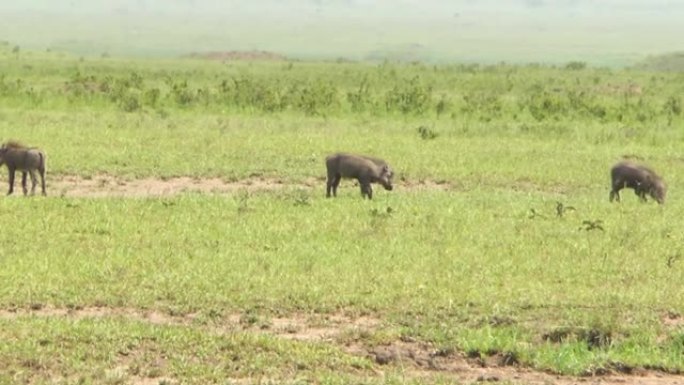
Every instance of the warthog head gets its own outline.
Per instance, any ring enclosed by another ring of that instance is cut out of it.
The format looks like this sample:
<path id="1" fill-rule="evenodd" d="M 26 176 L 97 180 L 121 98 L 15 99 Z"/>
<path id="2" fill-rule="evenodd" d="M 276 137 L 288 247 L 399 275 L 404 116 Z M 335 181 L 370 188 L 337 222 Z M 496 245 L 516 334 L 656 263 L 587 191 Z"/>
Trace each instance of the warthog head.
<path id="1" fill-rule="evenodd" d="M 393 189 L 392 180 L 394 173 L 390 166 L 388 165 L 384 165 L 381 169 L 380 175 L 378 181 L 385 189 L 390 191 Z"/>
<path id="2" fill-rule="evenodd" d="M 659 204 L 664 204 L 665 199 L 667 191 L 667 187 L 662 180 L 658 178 L 654 180 L 648 192 Z"/>

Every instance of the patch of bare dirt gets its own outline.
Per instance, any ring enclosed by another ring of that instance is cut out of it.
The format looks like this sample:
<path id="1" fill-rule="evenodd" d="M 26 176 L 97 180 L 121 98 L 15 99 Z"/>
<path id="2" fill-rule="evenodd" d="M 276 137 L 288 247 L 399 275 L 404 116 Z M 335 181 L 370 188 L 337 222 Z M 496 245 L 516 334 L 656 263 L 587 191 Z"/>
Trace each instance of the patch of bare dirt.
<path id="1" fill-rule="evenodd" d="M 95 307 L 59 308 L 48 306 L 35 305 L 27 308 L 0 309 L 0 319 L 14 319 L 27 316 L 42 317 L 60 317 L 74 319 L 122 317 L 131 320 L 145 322 L 157 325 L 175 325 L 207 327 L 219 332 L 229 332 L 238 330 L 268 333 L 289 339 L 307 341 L 318 341 L 327 340 L 331 341 L 342 332 L 353 328 L 374 329 L 381 324 L 380 320 L 367 316 L 355 317 L 339 314 L 313 316 L 306 314 L 291 314 L 287 316 L 269 318 L 255 317 L 238 313 L 220 317 L 217 321 L 198 320 L 199 314 L 195 313 L 179 315 L 173 315 L 159 311 L 130 308 Z"/>
<path id="2" fill-rule="evenodd" d="M 325 190 L 325 177 L 311 177 L 297 183 L 290 183 L 278 178 L 260 177 L 252 177 L 235 181 L 229 181 L 219 178 L 198 178 L 188 177 L 127 179 L 104 174 L 87 178 L 71 175 L 62 175 L 49 178 L 47 182 L 48 195 L 68 197 L 156 197 L 171 196 L 188 192 L 195 192 L 211 194 L 230 194 L 244 191 L 249 192 L 272 191 L 288 189 L 319 190 L 323 195 Z M 401 180 L 394 183 L 398 189 L 413 191 L 438 190 L 447 191 L 456 187 L 450 183 L 445 181 L 418 180 L 420 181 Z M 344 181 L 343 189 L 357 189 L 355 181 Z M 20 185 L 15 187 L 15 196 L 22 196 Z"/>
<path id="3" fill-rule="evenodd" d="M 400 181 L 394 183 L 398 186 L 403 189 L 412 191 L 435 190 L 447 191 L 455 188 L 459 188 L 462 186 L 456 186 L 452 183 L 444 180 L 422 180 L 414 181 L 403 179 Z"/>
<path id="4" fill-rule="evenodd" d="M 150 378 L 134 377 L 129 379 L 129 383 L 133 385 L 155 385 L 166 384 L 170 385 L 180 383 L 177 381 L 175 381 L 169 378 L 161 377 L 163 378 Z M 234 382 L 228 382 L 232 384 Z"/>
<path id="5" fill-rule="evenodd" d="M 49 195 L 67 197 L 139 197 L 158 197 L 171 196 L 188 192 L 196 192 L 210 194 L 231 194 L 244 191 L 248 192 L 275 191 L 288 189 L 317 190 L 324 195 L 326 182 L 324 177 L 311 177 L 295 183 L 272 177 L 255 176 L 239 180 L 226 180 L 219 178 L 175 177 L 171 178 L 149 178 L 129 179 L 103 174 L 86 178 L 73 175 L 62 175 L 49 177 L 47 181 L 47 190 Z M 426 179 L 412 180 L 401 178 L 393 183 L 398 190 L 414 192 L 429 191 L 458 191 L 466 189 L 462 183 L 443 180 L 430 180 Z M 564 194 L 568 192 L 566 186 L 540 186 L 525 178 L 504 184 L 484 180 L 482 184 L 524 191 L 544 191 Z M 354 190 L 358 193 L 358 182 L 351 180 L 344 180 L 339 191 Z M 15 196 L 22 196 L 18 183 L 15 187 Z M 0 178 L 0 186 L 2 186 L 4 178 Z"/>
<path id="6" fill-rule="evenodd" d="M 290 339 L 306 341 L 331 341 L 346 330 L 355 329 L 371 330 L 376 329 L 380 326 L 381 321 L 377 319 L 369 317 L 362 317 L 354 318 L 342 315 L 332 315 L 322 318 L 314 319 L 300 315 L 299 316 L 281 317 L 271 319 L 271 330 L 276 334 L 282 337 Z"/>
<path id="7" fill-rule="evenodd" d="M 200 52 L 193 52 L 185 57 L 204 59 L 210 60 L 227 61 L 239 60 L 246 61 L 285 61 L 289 59 L 286 56 L 272 52 L 260 50 L 253 50 L 249 51 L 222 51 Z"/>
<path id="8" fill-rule="evenodd" d="M 564 385 L 584 384 L 599 385 L 638 384 L 643 385 L 666 385 L 684 384 L 684 376 L 670 374 L 642 369 L 626 369 L 618 365 L 612 370 L 605 370 L 601 374 L 582 376 L 563 376 L 527 368 L 520 365 L 516 357 L 508 353 L 497 352 L 487 356 L 468 357 L 459 352 L 438 350 L 429 344 L 424 343 L 396 341 L 388 345 L 373 348 L 355 347 L 356 354 L 364 354 L 377 364 L 378 370 L 381 374 L 384 368 L 394 368 L 398 366 L 403 368 L 408 378 L 419 379 L 436 379 L 440 378 L 455 379 L 461 383 L 502 382 L 516 384 L 549 385 L 549 384 Z"/>
<path id="9" fill-rule="evenodd" d="M 368 316 L 351 316 L 343 313 L 322 315 L 298 314 L 266 318 L 243 314 L 230 314 L 209 322 L 200 321 L 200 314 L 171 315 L 157 311 L 128 308 L 88 307 L 70 309 L 39 306 L 27 308 L 0 309 L 0 318 L 13 319 L 21 316 L 62 317 L 75 319 L 117 317 L 156 324 L 198 327 L 213 333 L 221 334 L 237 331 L 272 334 L 279 337 L 311 342 L 330 343 L 351 354 L 365 357 L 374 363 L 374 371 L 380 376 L 401 371 L 407 379 L 429 381 L 443 379 L 455 380 L 462 383 L 488 383 L 500 382 L 520 384 L 547 385 L 551 384 L 562 385 L 582 384 L 593 385 L 620 385 L 629 384 L 652 385 L 684 385 L 684 376 L 643 369 L 627 368 L 617 364 L 609 370 L 604 370 L 597 374 L 580 377 L 556 375 L 523 367 L 514 355 L 504 352 L 492 352 L 486 356 L 476 353 L 468 355 L 449 349 L 438 349 L 428 343 L 414 341 L 407 338 L 380 345 L 369 344 L 362 339 L 351 340 L 339 337 L 349 330 L 361 330 L 374 331 L 382 328 L 382 320 Z M 164 377 L 152 378 L 136 377 L 132 383 L 139 384 L 157 383 Z"/>
<path id="10" fill-rule="evenodd" d="M 28 309 L 22 308 L 4 309 L 0 309 L 0 318 L 11 319 L 28 316 L 45 317 L 67 317 L 73 319 L 120 317 L 161 325 L 184 324 L 189 324 L 196 315 L 192 314 L 181 316 L 172 316 L 158 311 L 128 308 L 91 307 L 73 308 L 58 308 L 46 306 L 35 305 Z"/>
<path id="11" fill-rule="evenodd" d="M 640 96 L 643 92 L 643 88 L 639 85 L 635 83 L 628 83 L 626 84 L 608 84 L 600 86 L 594 88 L 594 92 L 602 94 L 614 94 L 630 96 Z"/>
<path id="12" fill-rule="evenodd" d="M 253 192 L 260 191 L 270 191 L 282 189 L 286 187 L 299 187 L 308 189 L 320 183 L 314 179 L 308 180 L 301 184 L 294 185 L 285 183 L 281 179 L 253 178 L 237 181 L 228 181 L 218 178 L 203 178 L 179 177 L 163 179 L 155 178 L 127 179 L 119 178 L 108 175 L 98 175 L 91 178 L 85 178 L 77 176 L 64 176 L 48 181 L 48 194 L 71 197 L 134 197 L 167 196 L 175 195 L 186 192 L 195 192 L 216 194 L 235 193 L 241 191 Z"/>
<path id="13" fill-rule="evenodd" d="M 661 318 L 663 324 L 668 327 L 675 328 L 684 327 L 684 318 L 681 314 L 672 312 L 668 312 L 664 314 L 663 314 Z"/>

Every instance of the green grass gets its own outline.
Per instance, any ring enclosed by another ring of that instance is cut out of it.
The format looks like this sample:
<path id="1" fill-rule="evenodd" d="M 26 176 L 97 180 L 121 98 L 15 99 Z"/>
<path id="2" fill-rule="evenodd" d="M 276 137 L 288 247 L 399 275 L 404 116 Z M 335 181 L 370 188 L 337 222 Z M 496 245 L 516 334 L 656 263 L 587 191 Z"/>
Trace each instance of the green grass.
<path id="1" fill-rule="evenodd" d="M 337 348 L 322 344 L 296 343 L 262 335 L 236 332 L 223 334 L 209 333 L 187 327 L 175 326 L 157 326 L 120 319 L 88 319 L 73 321 L 62 319 L 44 319 L 25 317 L 10 321 L 0 320 L 0 335 L 4 342 L 0 350 L 0 361 L 4 366 L 0 372 L 0 381 L 4 383 L 25 383 L 48 384 L 59 380 L 64 383 L 107 384 L 129 383 L 132 378 L 157 380 L 162 385 L 165 378 L 183 378 L 185 383 L 202 384 L 238 381 L 242 379 L 267 380 L 276 378 L 286 381 L 292 381 L 306 377 L 323 378 L 334 376 L 342 379 L 353 375 L 368 375 L 370 364 L 366 359 L 343 353 Z"/>
<path id="2" fill-rule="evenodd" d="M 666 330 L 659 320 L 667 310 L 682 310 L 682 300 L 674 295 L 684 274 L 678 258 L 668 266 L 668 258 L 679 255 L 680 236 L 676 234 L 677 202 L 665 208 L 627 201 L 614 207 L 588 193 L 565 201 L 578 209 L 559 219 L 555 216 L 555 194 L 484 189 L 465 192 L 380 193 L 374 202 L 359 200 L 357 190 L 349 188 L 335 201 L 312 195 L 308 205 L 299 205 L 289 192 L 229 198 L 190 194 L 170 199 L 11 199 L 2 201 L 3 223 L 32 211 L 43 213 L 41 220 L 19 222 L 4 231 L 0 243 L 11 246 L 12 253 L 3 253 L 0 300 L 3 307 L 27 307 L 36 305 L 129 307 L 179 313 L 219 311 L 224 314 L 247 311 L 271 313 L 350 311 L 375 314 L 404 326 L 404 334 L 465 351 L 515 353 L 524 364 L 565 373 L 581 373 L 613 361 L 682 371 L 678 330 Z M 609 344 L 592 351 L 581 331 L 597 330 L 612 336 Z M 580 330 L 568 333 L 565 344 L 550 344 L 542 335 L 567 327 Z M 602 220 L 605 231 L 583 229 L 583 219 Z M 528 218 L 529 208 L 535 208 L 546 217 Z M 390 214 L 383 214 L 385 206 L 393 209 Z M 503 326 L 492 320 L 505 319 Z"/>
<path id="3" fill-rule="evenodd" d="M 682 87 L 678 74 L 524 66 L 446 66 L 301 63 L 245 63 L 226 66 L 189 61 L 85 61 L 27 52 L 20 60 L 0 62 L 5 75 L 0 78 L 0 139 L 16 138 L 48 152 L 48 198 L 0 200 L 0 309 L 107 307 L 157 311 L 174 315 L 193 314 L 220 324 L 235 315 L 265 320 L 281 314 L 366 315 L 383 321 L 377 329 L 346 336 L 365 346 L 412 340 L 431 343 L 435 348 L 484 358 L 502 355 L 526 366 L 564 374 L 585 374 L 618 367 L 652 368 L 672 372 L 684 371 L 681 319 L 684 309 L 680 291 L 683 274 L 679 169 L 684 140 L 678 94 Z M 12 342 L 0 346 L 0 381 L 47 383 L 55 375 L 69 382 L 116 383 L 150 375 L 191 383 L 220 382 L 224 377 L 287 381 L 401 383 L 412 380 L 397 366 L 383 380 L 374 375 L 376 363 L 344 349 L 344 341 L 303 343 L 248 331 L 214 335 L 203 325 L 158 325 L 114 317 L 76 319 L 45 315 L 1 319 L 0 339 Z M 317 180 L 317 188 L 287 187 L 278 191 L 211 195 L 189 193 L 163 198 L 63 198 L 49 183 L 67 173 L 88 177 L 104 173 L 124 178 L 190 176 L 238 180 L 258 176 L 282 179 L 286 184 Z M 344 180 L 337 199 L 325 199 L 324 156 L 338 150 L 382 155 L 396 170 L 397 187 L 392 193 L 377 188 L 374 201 L 362 200 L 355 184 Z M 622 204 L 609 204 L 609 167 L 622 156 L 637 156 L 662 174 L 670 189 L 665 206 L 639 203 L 631 191 L 624 191 Z M 241 99 L 246 91 L 216 97 L 221 81 L 238 76 L 283 95 L 298 84 L 326 84 L 315 97 L 333 89 L 337 102 L 313 108 L 289 98 L 285 108 L 268 112 L 262 99 Z M 187 80 L 214 96 L 181 106 L 172 87 Z M 88 86 L 91 76 L 119 87 L 122 93 L 74 91 L 63 84 L 73 81 L 75 67 L 80 71 L 76 83 Z M 146 102 L 127 112 L 121 95 L 141 94 L 159 87 L 157 105 Z M 347 96 L 364 76 L 372 80 L 361 111 Z M 448 184 L 447 190 L 410 188 L 421 180 Z M 140 347 L 133 359 L 116 356 L 123 345 Z M 160 369 L 151 357 L 161 352 L 168 359 Z M 239 369 L 224 361 L 239 350 Z M 557 202 L 574 208 L 557 217 Z M 103 349 L 92 352 L 93 340 L 103 341 Z M 438 115 L 436 109 L 446 98 L 448 107 Z M 404 89 L 417 76 L 423 83 Z"/>
<path id="4" fill-rule="evenodd" d="M 360 200 L 357 189 L 348 187 L 337 200 L 326 200 L 320 193 L 310 197 L 307 205 L 296 204 L 298 198 L 289 193 L 212 197 L 196 194 L 160 199 L 3 199 L 2 220 L 6 223 L 31 211 L 45 213 L 40 220 L 15 222 L 0 238 L 21 258 L 3 252 L 3 281 L 8 282 L 0 294 L 2 303 L 26 306 L 32 303 L 132 305 L 143 308 L 166 305 L 193 311 L 212 305 L 237 310 L 250 306 L 278 306 L 290 311 L 304 306 L 310 310 L 349 307 L 387 312 L 402 304 L 413 311 L 473 303 L 491 311 L 498 302 L 517 308 L 553 306 L 590 307 L 661 308 L 682 306 L 671 296 L 682 273 L 677 263 L 668 268 L 666 258 L 677 253 L 676 209 L 636 204 L 636 197 L 620 206 L 610 205 L 588 193 L 572 199 L 542 193 L 475 190 L 471 192 L 413 192 L 379 193 L 375 202 Z M 578 210 L 560 218 L 555 218 L 555 199 L 563 199 Z M 582 230 L 581 221 L 602 219 L 604 230 Z M 546 217 L 528 218 L 531 207 Z M 391 214 L 375 212 L 391 206 Z M 423 255 L 420 250 L 427 245 L 430 252 Z"/>
<path id="5" fill-rule="evenodd" d="M 206 114 L 181 114 L 169 118 L 114 112 L 71 111 L 67 112 L 4 109 L 0 130 L 4 138 L 14 138 L 44 148 L 48 155 L 48 167 L 52 175 L 73 174 L 88 176 L 104 173 L 129 177 L 169 177 L 178 176 L 219 177 L 227 180 L 242 179 L 251 176 L 263 176 L 295 181 L 325 176 L 324 156 L 336 151 L 352 151 L 379 155 L 390 161 L 399 176 L 413 180 L 428 179 L 451 182 L 468 190 L 481 184 L 501 188 L 532 188 L 569 193 L 573 190 L 600 186 L 601 195 L 607 195 L 609 167 L 624 155 L 644 158 L 665 176 L 676 176 L 681 160 L 680 151 L 684 133 L 678 126 L 662 126 L 657 129 L 635 129 L 618 125 L 560 123 L 550 127 L 546 124 L 525 124 L 499 123 L 493 124 L 435 121 L 431 129 L 440 135 L 434 140 L 422 140 L 417 129 L 425 120 L 415 118 L 404 120 L 376 120 L 361 118 L 326 119 L 287 115 L 260 116 Z M 679 182 L 671 177 L 667 182 L 674 190 Z M 553 127 L 561 127 L 561 132 L 553 133 Z"/>

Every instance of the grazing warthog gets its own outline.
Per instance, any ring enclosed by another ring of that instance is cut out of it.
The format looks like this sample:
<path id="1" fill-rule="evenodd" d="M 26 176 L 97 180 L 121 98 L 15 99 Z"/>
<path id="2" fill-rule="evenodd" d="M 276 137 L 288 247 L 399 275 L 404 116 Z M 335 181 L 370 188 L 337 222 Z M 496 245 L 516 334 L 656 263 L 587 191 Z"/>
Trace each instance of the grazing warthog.
<path id="1" fill-rule="evenodd" d="M 371 183 L 379 183 L 387 190 L 393 190 L 392 182 L 393 172 L 389 165 L 382 159 L 342 153 L 338 153 L 326 157 L 327 177 L 327 187 L 326 196 L 330 198 L 332 190 L 332 195 L 336 197 L 337 188 L 342 178 L 356 178 L 359 182 L 362 196 L 371 199 L 373 194 L 372 190 Z"/>
<path id="2" fill-rule="evenodd" d="M 612 188 L 609 198 L 611 202 L 615 199 L 619 202 L 620 200 L 619 191 L 624 188 L 632 188 L 642 201 L 646 201 L 646 194 L 648 194 L 660 204 L 664 203 L 667 190 L 666 186 L 662 179 L 652 170 L 645 166 L 628 161 L 622 161 L 613 166 L 611 170 Z"/>
<path id="3" fill-rule="evenodd" d="M 27 172 L 31 175 L 32 185 L 31 194 L 34 195 L 37 182 L 35 171 L 39 172 L 41 179 L 42 194 L 46 195 L 45 179 L 46 165 L 46 158 L 45 154 L 42 150 L 35 148 L 29 148 L 17 142 L 11 141 L 4 144 L 0 148 L 0 167 L 5 163 L 9 171 L 9 190 L 7 196 L 13 193 L 15 175 L 15 171 L 18 170 L 22 172 L 22 186 L 24 195 L 27 195 L 27 186 L 26 186 Z"/>

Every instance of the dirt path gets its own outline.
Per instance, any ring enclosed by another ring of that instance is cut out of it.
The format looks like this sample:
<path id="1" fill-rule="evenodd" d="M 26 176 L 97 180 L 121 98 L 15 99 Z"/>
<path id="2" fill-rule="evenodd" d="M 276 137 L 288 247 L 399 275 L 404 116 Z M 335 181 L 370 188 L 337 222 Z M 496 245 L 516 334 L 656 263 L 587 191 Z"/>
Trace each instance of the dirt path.
<path id="1" fill-rule="evenodd" d="M 33 309 L 0 309 L 0 319 L 15 319 L 26 316 L 43 317 L 59 317 L 75 319 L 116 317 L 159 325 L 179 325 L 198 328 L 210 333 L 223 334 L 234 332 L 266 333 L 282 338 L 311 342 L 330 343 L 351 354 L 366 357 L 372 361 L 377 375 L 382 376 L 387 372 L 401 370 L 406 379 L 442 379 L 455 380 L 462 383 L 501 382 L 520 384 L 547 385 L 551 384 L 562 385 L 582 384 L 589 385 L 620 385 L 629 384 L 652 385 L 684 385 L 684 376 L 640 369 L 631 370 L 629 374 L 615 373 L 584 377 L 562 376 L 533 370 L 523 367 L 503 356 L 477 357 L 473 358 L 465 357 L 460 353 L 440 351 L 425 343 L 398 340 L 381 346 L 368 346 L 361 341 L 348 336 L 376 330 L 383 328 L 382 320 L 369 316 L 355 317 L 344 314 L 335 314 L 312 316 L 305 314 L 295 314 L 253 322 L 242 314 L 230 314 L 212 322 L 200 321 L 199 314 L 192 314 L 173 316 L 157 311 L 123 308 L 95 307 L 72 309 L 45 307 L 38 307 Z M 136 384 L 148 383 L 146 379 L 139 379 Z"/>
<path id="2" fill-rule="evenodd" d="M 196 192 L 218 194 L 235 193 L 241 191 L 271 191 L 283 189 L 289 185 L 278 179 L 252 178 L 238 181 L 230 182 L 217 178 L 205 178 L 179 177 L 164 179 L 155 178 L 127 179 L 119 178 L 107 175 L 98 175 L 88 179 L 77 176 L 67 176 L 51 180 L 48 189 L 61 196 L 76 197 L 142 197 L 169 196 L 187 192 Z M 316 185 L 316 180 L 312 180 L 294 186 L 309 189 Z"/>
<path id="3" fill-rule="evenodd" d="M 102 174 L 89 178 L 77 176 L 61 176 L 50 178 L 47 185 L 48 194 L 52 196 L 79 197 L 143 197 L 170 196 L 186 192 L 198 192 L 212 194 L 229 194 L 244 191 L 252 192 L 265 191 L 275 191 L 287 189 L 300 189 L 325 192 L 325 178 L 310 178 L 298 183 L 290 183 L 278 178 L 254 177 L 236 181 L 228 181 L 218 178 L 203 178 L 179 177 L 164 179 L 155 178 L 127 179 Z M 445 191 L 453 186 L 449 184 L 430 181 L 395 181 L 397 188 L 405 190 L 440 189 Z M 345 189 L 353 187 L 355 181 L 344 181 Z M 17 183 L 15 195 L 20 196 L 20 187 Z"/>

